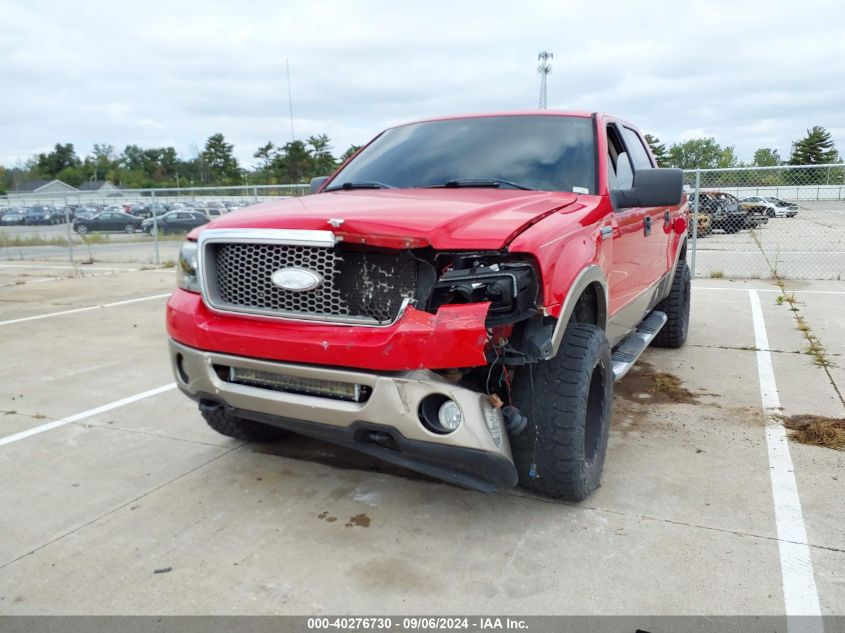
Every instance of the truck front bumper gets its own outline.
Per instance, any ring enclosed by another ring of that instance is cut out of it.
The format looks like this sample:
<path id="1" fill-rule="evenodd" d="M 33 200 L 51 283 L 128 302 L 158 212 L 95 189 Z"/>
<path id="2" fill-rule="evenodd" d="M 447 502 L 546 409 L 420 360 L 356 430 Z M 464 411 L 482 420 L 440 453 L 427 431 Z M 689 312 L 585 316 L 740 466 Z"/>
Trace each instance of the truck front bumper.
<path id="1" fill-rule="evenodd" d="M 222 406 L 231 414 L 352 448 L 392 463 L 463 486 L 488 492 L 514 486 L 518 479 L 500 410 L 492 406 L 485 395 L 457 385 L 430 371 L 369 372 L 271 361 L 198 350 L 170 340 L 170 356 L 177 384 L 184 393 L 204 406 Z M 431 397 L 452 399 L 460 409 L 463 422 L 449 434 L 432 432 L 421 420 L 421 403 Z M 289 387 L 249 385 L 231 377 L 240 374 L 277 377 Z M 368 396 L 361 401 L 352 401 L 337 395 L 338 386 L 353 386 Z M 297 384 L 306 385 L 307 396 Z"/>

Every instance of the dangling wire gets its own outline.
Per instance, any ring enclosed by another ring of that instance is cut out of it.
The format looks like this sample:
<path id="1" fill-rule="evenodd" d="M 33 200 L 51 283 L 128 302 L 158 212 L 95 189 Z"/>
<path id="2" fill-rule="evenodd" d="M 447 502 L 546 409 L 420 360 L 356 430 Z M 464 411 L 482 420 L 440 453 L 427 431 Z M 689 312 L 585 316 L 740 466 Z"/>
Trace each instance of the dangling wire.
<path id="1" fill-rule="evenodd" d="M 490 394 L 490 381 L 492 374 L 493 369 L 499 360 L 499 352 L 498 348 L 493 344 L 493 349 L 496 355 L 496 357 L 489 367 L 487 379 L 485 384 L 488 395 Z"/>

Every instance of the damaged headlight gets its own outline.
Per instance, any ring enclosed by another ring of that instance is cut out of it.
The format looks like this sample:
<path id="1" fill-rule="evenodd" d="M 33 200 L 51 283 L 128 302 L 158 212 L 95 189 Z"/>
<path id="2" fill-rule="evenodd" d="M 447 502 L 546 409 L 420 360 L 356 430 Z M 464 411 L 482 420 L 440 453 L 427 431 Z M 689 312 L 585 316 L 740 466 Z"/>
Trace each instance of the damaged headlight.
<path id="1" fill-rule="evenodd" d="M 534 269 L 530 264 L 523 262 L 484 264 L 476 260 L 470 267 L 452 269 L 442 273 L 435 285 L 430 305 L 434 309 L 446 304 L 476 303 L 489 301 L 490 305 L 487 321 L 488 325 L 511 323 L 529 317 L 534 313 L 538 289 Z"/>
<path id="2" fill-rule="evenodd" d="M 189 241 L 183 244 L 180 250 L 179 257 L 177 264 L 177 286 L 185 290 L 198 293 L 200 292 L 198 265 L 198 243 Z"/>

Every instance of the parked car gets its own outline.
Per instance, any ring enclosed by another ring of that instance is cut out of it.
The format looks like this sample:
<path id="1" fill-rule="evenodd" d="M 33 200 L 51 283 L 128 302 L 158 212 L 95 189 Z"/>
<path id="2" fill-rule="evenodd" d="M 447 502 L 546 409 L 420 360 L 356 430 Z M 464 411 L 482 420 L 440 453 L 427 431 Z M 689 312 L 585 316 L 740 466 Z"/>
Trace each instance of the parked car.
<path id="1" fill-rule="evenodd" d="M 794 217 L 798 212 L 799 208 L 797 204 L 784 201 L 774 197 L 751 196 L 742 199 L 743 202 L 753 203 L 764 207 L 766 215 L 770 218 L 781 217 Z"/>
<path id="2" fill-rule="evenodd" d="M 120 231 L 131 234 L 140 229 L 143 221 L 142 219 L 127 213 L 109 211 L 105 211 L 88 218 L 77 218 L 73 224 L 73 229 L 79 234 L 84 235 L 93 231 Z"/>
<path id="3" fill-rule="evenodd" d="M 777 211 L 776 215 L 780 217 L 779 213 L 783 213 L 785 209 L 785 217 L 793 217 L 797 215 L 799 210 L 799 204 L 785 201 L 776 197 L 765 197 L 766 200 L 776 205 Z"/>
<path id="4" fill-rule="evenodd" d="M 156 217 L 158 229 L 165 234 L 172 233 L 184 233 L 192 229 L 207 223 L 209 219 L 204 213 L 193 211 L 172 211 Z M 153 219 L 149 218 L 144 220 L 141 227 L 143 231 L 150 233 L 153 231 L 154 223 Z"/>
<path id="5" fill-rule="evenodd" d="M 101 212 L 99 208 L 90 206 L 86 206 L 84 207 L 77 207 L 74 213 L 74 219 L 86 219 L 91 217 Z"/>
<path id="6" fill-rule="evenodd" d="M 721 192 L 701 191 L 699 195 L 699 213 L 709 214 L 711 221 L 711 230 L 721 230 L 727 233 L 735 233 L 749 227 L 748 213 L 741 207 L 737 198 L 730 194 Z"/>
<path id="7" fill-rule="evenodd" d="M 152 212 L 149 204 L 134 202 L 136 203 L 123 203 L 123 211 L 134 216 L 144 218 L 152 217 Z"/>
<path id="8" fill-rule="evenodd" d="M 221 202 L 212 201 L 208 202 L 204 205 L 207 212 L 211 210 L 216 210 L 220 213 L 213 213 L 215 216 L 224 214 L 228 212 L 228 207 Z"/>
<path id="9" fill-rule="evenodd" d="M 755 228 L 768 223 L 768 218 L 766 206 L 754 202 L 741 200 L 737 199 L 739 204 L 747 213 L 746 223 L 748 228 Z"/>
<path id="10" fill-rule="evenodd" d="M 697 219 L 697 227 L 696 236 L 700 238 L 708 236 L 712 231 L 712 223 L 711 216 L 706 213 L 699 212 Z M 693 224 L 691 221 L 688 227 L 688 234 L 691 238 L 693 234 Z"/>
<path id="11" fill-rule="evenodd" d="M 622 378 L 650 343 L 675 349 L 684 345 L 689 327 L 690 270 L 686 262 L 688 214 L 681 170 L 657 168 L 642 134 L 627 122 L 602 114 L 544 112 L 540 114 L 513 113 L 444 118 L 393 127 L 375 138 L 331 177 L 313 180 L 311 196 L 281 199 L 217 219 L 191 232 L 180 250 L 176 287 L 166 306 L 171 362 L 178 388 L 196 401 L 206 422 L 219 433 L 240 439 L 269 441 L 287 430 L 331 441 L 466 487 L 489 491 L 521 485 L 552 497 L 583 501 L 599 486 L 609 437 L 614 381 Z"/>
<path id="12" fill-rule="evenodd" d="M 0 219 L 0 223 L 5 226 L 20 225 L 25 225 L 26 223 L 27 215 L 25 210 L 20 208 L 11 208 L 6 210 L 2 217 Z"/>
<path id="13" fill-rule="evenodd" d="M 57 218 L 52 207 L 42 206 L 44 205 L 31 207 L 26 210 L 26 225 L 51 225 L 57 223 Z"/>

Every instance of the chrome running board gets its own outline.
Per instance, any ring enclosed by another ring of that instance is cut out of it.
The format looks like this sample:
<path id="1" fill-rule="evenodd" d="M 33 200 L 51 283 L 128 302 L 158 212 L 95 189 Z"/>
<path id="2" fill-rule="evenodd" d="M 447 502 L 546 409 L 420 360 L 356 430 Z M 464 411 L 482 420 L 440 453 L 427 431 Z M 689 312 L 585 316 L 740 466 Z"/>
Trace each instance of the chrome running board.
<path id="1" fill-rule="evenodd" d="M 642 353 L 656 336 L 667 321 L 667 314 L 657 311 L 652 311 L 638 326 L 636 330 L 623 340 L 612 352 L 612 368 L 614 381 L 618 381 L 626 375 Z"/>

